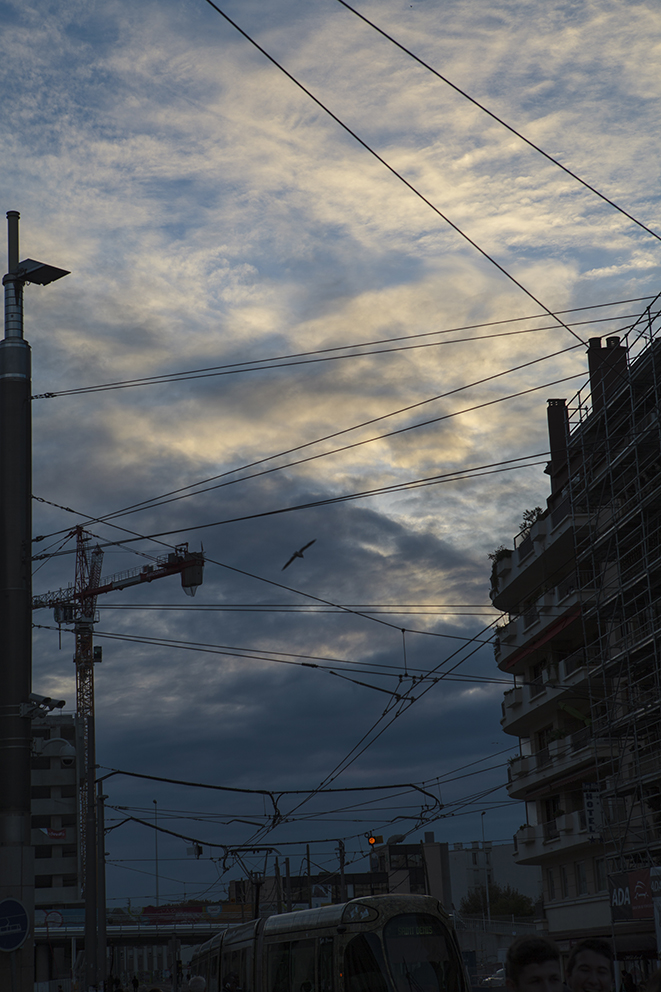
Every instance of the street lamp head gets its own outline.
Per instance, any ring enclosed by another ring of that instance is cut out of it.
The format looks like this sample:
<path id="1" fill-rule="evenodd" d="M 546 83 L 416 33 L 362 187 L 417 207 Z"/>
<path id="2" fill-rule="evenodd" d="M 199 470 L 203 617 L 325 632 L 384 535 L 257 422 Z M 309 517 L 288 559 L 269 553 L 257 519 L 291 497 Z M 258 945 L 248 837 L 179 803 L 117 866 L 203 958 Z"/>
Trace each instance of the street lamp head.
<path id="1" fill-rule="evenodd" d="M 48 264 L 31 259 L 27 259 L 19 263 L 16 274 L 24 281 L 41 285 L 47 285 L 71 273 L 70 272 Z"/>

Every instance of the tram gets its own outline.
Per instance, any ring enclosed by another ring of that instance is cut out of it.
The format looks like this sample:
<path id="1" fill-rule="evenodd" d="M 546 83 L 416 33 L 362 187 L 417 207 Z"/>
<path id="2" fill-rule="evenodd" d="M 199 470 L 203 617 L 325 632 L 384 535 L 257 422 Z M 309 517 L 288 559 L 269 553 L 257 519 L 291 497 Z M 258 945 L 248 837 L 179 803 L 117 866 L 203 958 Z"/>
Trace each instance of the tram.
<path id="1" fill-rule="evenodd" d="M 429 896 L 389 894 L 357 898 L 343 904 L 281 914 L 230 927 L 196 949 L 191 962 L 191 973 L 205 976 L 208 992 L 470 992 L 450 916 L 435 898 Z"/>

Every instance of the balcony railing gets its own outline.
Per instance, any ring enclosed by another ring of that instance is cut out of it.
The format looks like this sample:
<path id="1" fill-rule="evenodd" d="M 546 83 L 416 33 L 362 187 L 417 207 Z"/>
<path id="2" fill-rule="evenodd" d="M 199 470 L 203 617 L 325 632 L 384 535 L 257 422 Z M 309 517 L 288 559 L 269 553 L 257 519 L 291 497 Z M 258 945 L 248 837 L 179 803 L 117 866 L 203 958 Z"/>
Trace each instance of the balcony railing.
<path id="1" fill-rule="evenodd" d="M 543 829 L 543 836 L 545 841 L 555 839 L 560 836 L 560 831 L 557 824 L 557 819 L 553 818 L 552 820 L 548 821 L 542 825 Z"/>

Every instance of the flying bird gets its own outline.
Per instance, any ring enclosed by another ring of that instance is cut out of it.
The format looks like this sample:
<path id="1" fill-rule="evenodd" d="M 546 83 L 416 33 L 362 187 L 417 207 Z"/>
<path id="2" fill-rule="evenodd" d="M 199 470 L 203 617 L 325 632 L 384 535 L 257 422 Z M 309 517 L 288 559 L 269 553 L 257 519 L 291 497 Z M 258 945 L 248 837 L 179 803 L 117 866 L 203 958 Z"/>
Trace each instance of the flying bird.
<path id="1" fill-rule="evenodd" d="M 295 551 L 291 557 L 287 562 L 282 568 L 281 570 L 285 570 L 296 558 L 304 558 L 303 552 L 308 549 L 311 545 L 315 543 L 316 539 L 313 539 L 299 550 Z"/>

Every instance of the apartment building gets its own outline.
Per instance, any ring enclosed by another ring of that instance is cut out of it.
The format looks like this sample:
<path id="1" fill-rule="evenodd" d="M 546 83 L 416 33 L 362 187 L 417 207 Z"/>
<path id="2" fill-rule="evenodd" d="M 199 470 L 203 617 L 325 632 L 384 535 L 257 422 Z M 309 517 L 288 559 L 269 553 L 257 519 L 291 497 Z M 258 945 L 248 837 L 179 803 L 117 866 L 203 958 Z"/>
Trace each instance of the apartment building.
<path id="1" fill-rule="evenodd" d="M 655 336 L 659 314 L 648 310 L 624 337 L 590 338 L 588 350 L 589 383 L 573 399 L 549 399 L 547 411 L 551 458 L 546 470 L 552 485 L 546 508 L 515 537 L 513 548 L 496 552 L 491 581 L 492 603 L 509 616 L 496 632 L 495 655 L 499 669 L 513 675 L 513 686 L 504 695 L 501 723 L 505 732 L 520 739 L 520 753 L 509 765 L 509 795 L 525 802 L 526 818 L 514 837 L 517 863 L 542 867 L 548 932 L 566 946 L 579 936 L 615 936 L 619 953 L 642 960 L 656 957 L 651 888 L 661 857 L 661 433 L 659 418 L 661 343 Z"/>
<path id="2" fill-rule="evenodd" d="M 64 714 L 56 715 L 51 714 L 41 719 L 35 719 L 32 724 L 33 746 L 31 785 L 32 796 L 31 839 L 35 849 L 35 902 L 37 922 L 42 922 L 43 911 L 77 907 L 82 907 L 80 869 L 80 853 L 78 815 L 78 791 L 79 787 L 78 758 L 80 747 L 78 722 L 76 717 Z"/>
<path id="3" fill-rule="evenodd" d="M 537 903 L 542 895 L 542 881 L 541 870 L 538 866 L 514 862 L 513 856 L 515 851 L 514 845 L 479 841 L 455 842 L 449 850 L 449 864 L 453 907 L 458 910 L 463 900 L 474 890 L 496 885 L 502 888 L 509 887 L 531 899 L 533 903 Z"/>

